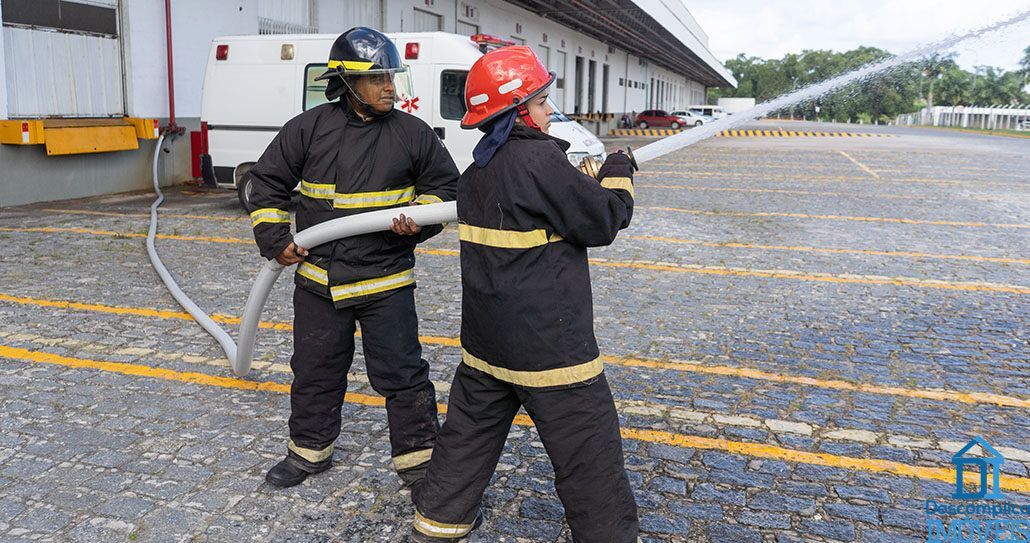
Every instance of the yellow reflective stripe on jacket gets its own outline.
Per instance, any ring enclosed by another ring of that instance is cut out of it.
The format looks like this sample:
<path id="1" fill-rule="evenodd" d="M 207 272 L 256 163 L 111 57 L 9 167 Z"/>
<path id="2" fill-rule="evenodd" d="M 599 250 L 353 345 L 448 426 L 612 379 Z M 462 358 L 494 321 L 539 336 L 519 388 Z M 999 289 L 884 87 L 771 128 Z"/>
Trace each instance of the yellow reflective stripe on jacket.
<path id="1" fill-rule="evenodd" d="M 415 188 L 411 186 L 395 190 L 354 193 L 337 193 L 335 185 L 329 184 L 314 183 L 302 180 L 300 193 L 304 196 L 316 199 L 331 200 L 335 209 L 354 209 L 393 206 L 413 201 Z"/>
<path id="2" fill-rule="evenodd" d="M 334 302 L 361 296 L 369 295 L 387 291 L 409 285 L 414 283 L 414 276 L 413 269 L 409 269 L 404 271 L 383 277 L 365 280 L 353 283 L 334 286 L 330 287 L 330 293 Z"/>
<path id="3" fill-rule="evenodd" d="M 549 237 L 544 229 L 538 229 L 530 231 L 515 231 L 491 229 L 464 224 L 458 224 L 459 240 L 471 243 L 493 247 L 515 249 L 526 249 L 545 245 L 551 242 L 560 241 L 564 238 L 557 234 L 553 234 Z"/>
<path id="4" fill-rule="evenodd" d="M 302 180 L 300 184 L 300 191 L 303 196 L 319 199 L 325 199 L 330 200 L 334 198 L 336 193 L 335 190 L 336 188 L 334 184 L 326 184 L 314 183 Z"/>
<path id="5" fill-rule="evenodd" d="M 396 471 L 402 471 L 416 467 L 429 461 L 433 452 L 433 448 L 429 448 L 392 457 L 393 464 Z"/>
<path id="6" fill-rule="evenodd" d="M 466 535 L 472 530 L 474 524 L 450 524 L 438 522 L 430 519 L 424 516 L 416 509 L 414 528 L 423 534 L 433 537 L 444 537 L 454 539 L 462 537 Z"/>
<path id="7" fill-rule="evenodd" d="M 252 228 L 262 223 L 290 223 L 290 214 L 286 211 L 274 208 L 262 208 L 249 213 L 252 220 Z"/>
<path id="8" fill-rule="evenodd" d="M 626 190 L 631 196 L 635 198 L 634 193 L 634 188 L 631 179 L 626 177 L 606 177 L 601 182 L 601 186 L 608 189 L 617 189 Z"/>
<path id="9" fill-rule="evenodd" d="M 527 387 L 551 387 L 579 383 L 595 377 L 603 372 L 603 364 L 600 358 L 576 365 L 568 367 L 536 371 L 518 371 L 492 365 L 485 361 L 476 357 L 462 347 L 462 360 L 464 364 L 506 382 Z"/>
<path id="10" fill-rule="evenodd" d="M 329 69 L 333 69 L 342 67 L 347 70 L 364 71 L 370 69 L 374 64 L 373 62 L 361 61 L 351 61 L 329 60 L 327 67 Z"/>
<path id="11" fill-rule="evenodd" d="M 298 446 L 291 438 L 288 443 L 288 449 L 309 462 L 316 463 L 323 461 L 332 456 L 333 446 L 332 444 L 321 450 L 310 449 Z"/>
<path id="12" fill-rule="evenodd" d="M 414 199 L 414 203 L 420 205 L 424 204 L 443 203 L 443 200 L 437 196 L 429 194 L 423 194 Z"/>
<path id="13" fill-rule="evenodd" d="M 297 274 L 322 285 L 328 285 L 328 274 L 327 270 L 307 262 L 301 262 L 297 269 Z"/>

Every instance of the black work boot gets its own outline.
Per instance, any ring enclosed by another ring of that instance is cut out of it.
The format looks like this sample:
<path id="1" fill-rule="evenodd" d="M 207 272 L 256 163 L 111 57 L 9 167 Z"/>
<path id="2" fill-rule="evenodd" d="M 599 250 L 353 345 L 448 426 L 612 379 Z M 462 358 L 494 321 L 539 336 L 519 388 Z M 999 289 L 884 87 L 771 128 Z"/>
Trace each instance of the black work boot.
<path id="1" fill-rule="evenodd" d="M 455 537 L 435 537 L 424 534 L 418 530 L 413 526 L 411 530 L 411 541 L 415 543 L 431 543 L 454 542 L 465 539 L 475 530 L 481 525 L 483 520 L 481 512 L 477 512 L 472 524 L 471 529 L 466 534 Z"/>
<path id="2" fill-rule="evenodd" d="M 304 461 L 299 461 L 289 454 L 284 460 L 279 462 L 267 472 L 265 480 L 270 485 L 283 488 L 290 487 L 297 485 L 304 481 L 309 475 L 323 472 L 329 469 L 332 465 L 332 459 L 330 458 L 316 464 L 309 463 Z"/>

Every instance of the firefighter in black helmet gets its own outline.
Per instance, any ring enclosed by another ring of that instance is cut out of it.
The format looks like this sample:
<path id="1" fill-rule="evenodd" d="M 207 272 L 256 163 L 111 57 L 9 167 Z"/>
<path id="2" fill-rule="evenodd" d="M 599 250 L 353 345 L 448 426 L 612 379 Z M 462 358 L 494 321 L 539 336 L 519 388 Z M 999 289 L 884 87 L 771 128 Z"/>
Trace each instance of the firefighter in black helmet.
<path id="1" fill-rule="evenodd" d="M 392 76 L 406 70 L 392 41 L 376 30 L 357 26 L 341 35 L 332 46 L 327 71 L 317 79 L 327 81 L 326 97 L 331 101 L 308 110 L 287 122 L 250 171 L 252 188 L 243 195 L 261 254 L 284 265 L 295 265 L 293 382 L 286 458 L 270 469 L 265 481 L 279 487 L 294 486 L 310 475 L 331 468 L 333 445 L 341 430 L 341 410 L 355 348 L 356 323 L 360 323 L 363 353 L 371 386 L 386 399 L 393 465 L 406 485 L 421 479 L 433 448 L 438 428 L 434 388 L 429 379 L 429 365 L 422 358 L 414 299 L 414 246 L 443 230 L 439 225 L 421 227 L 402 213 L 403 206 L 454 200 L 458 170 L 433 129 L 417 118 L 393 108 L 397 95 Z M 315 247 L 300 247 L 293 243 L 288 210 L 292 193 L 299 186 L 300 197 L 296 213 L 297 231 L 331 219 L 387 208 L 399 209 L 391 231 L 354 236 Z"/>

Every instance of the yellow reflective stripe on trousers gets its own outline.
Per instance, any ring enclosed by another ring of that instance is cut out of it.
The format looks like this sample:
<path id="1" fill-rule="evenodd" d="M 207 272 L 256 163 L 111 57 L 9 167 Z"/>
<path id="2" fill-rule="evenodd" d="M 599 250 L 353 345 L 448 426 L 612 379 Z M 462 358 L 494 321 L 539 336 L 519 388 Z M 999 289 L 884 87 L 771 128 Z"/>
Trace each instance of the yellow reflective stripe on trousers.
<path id="1" fill-rule="evenodd" d="M 568 367 L 537 371 L 520 371 L 494 366 L 483 360 L 476 357 L 462 347 L 462 359 L 464 364 L 506 382 L 527 387 L 551 387 L 579 383 L 595 377 L 603 372 L 603 364 L 599 358 L 591 361 Z"/>
<path id="2" fill-rule="evenodd" d="M 428 194 L 423 194 L 414 199 L 414 203 L 420 205 L 424 204 L 443 203 L 443 200 L 439 197 L 434 195 Z"/>
<path id="3" fill-rule="evenodd" d="M 396 471 L 402 471 L 416 467 L 429 461 L 432 455 L 433 449 L 429 448 L 399 455 L 392 458 L 393 465 Z"/>
<path id="4" fill-rule="evenodd" d="M 286 211 L 274 208 L 262 208 L 249 213 L 252 220 L 252 227 L 262 223 L 290 223 L 290 214 Z"/>
<path id="5" fill-rule="evenodd" d="M 307 262 L 301 262 L 297 269 L 297 274 L 322 285 L 328 285 L 328 274 L 327 270 Z"/>
<path id="6" fill-rule="evenodd" d="M 479 227 L 466 224 L 458 224 L 459 239 L 466 242 L 493 247 L 515 249 L 526 249 L 540 246 L 563 239 L 560 235 L 554 234 L 549 237 L 544 229 L 538 229 L 530 231 L 519 231 L 501 230 Z"/>
<path id="7" fill-rule="evenodd" d="M 337 193 L 335 185 L 329 184 L 314 183 L 302 180 L 300 186 L 300 191 L 303 196 L 316 199 L 331 200 L 334 208 L 341 209 L 355 209 L 393 206 L 409 202 L 414 199 L 415 186 L 392 190 L 355 193 Z"/>
<path id="8" fill-rule="evenodd" d="M 634 187 L 630 178 L 624 177 L 606 177 L 601 182 L 601 186 L 608 189 L 617 189 L 626 190 L 631 196 L 635 198 L 634 191 Z"/>
<path id="9" fill-rule="evenodd" d="M 374 294 L 406 286 L 414 283 L 414 276 L 413 269 L 409 269 L 398 273 L 379 278 L 370 279 L 348 284 L 333 286 L 329 290 L 334 301 L 339 301 L 356 297 Z"/>
<path id="10" fill-rule="evenodd" d="M 465 536 L 472 530 L 473 524 L 450 524 L 434 521 L 425 517 L 416 509 L 414 528 L 423 534 L 433 537 L 445 537 L 454 539 Z"/>
<path id="11" fill-rule="evenodd" d="M 291 438 L 288 443 L 288 449 L 309 462 L 316 463 L 323 461 L 332 456 L 333 446 L 332 444 L 321 450 L 310 449 L 298 446 Z"/>

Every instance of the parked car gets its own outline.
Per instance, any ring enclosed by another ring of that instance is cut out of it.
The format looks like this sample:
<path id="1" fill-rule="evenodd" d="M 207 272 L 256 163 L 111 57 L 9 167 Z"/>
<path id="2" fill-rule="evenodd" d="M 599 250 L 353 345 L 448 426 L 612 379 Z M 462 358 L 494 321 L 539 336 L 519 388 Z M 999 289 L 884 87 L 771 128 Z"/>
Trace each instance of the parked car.
<path id="1" fill-rule="evenodd" d="M 712 117 L 702 115 L 692 111 L 686 110 L 676 111 L 671 113 L 671 115 L 682 118 L 684 121 L 684 126 L 700 126 L 714 120 Z"/>
<path id="2" fill-rule="evenodd" d="M 642 129 L 646 129 L 650 127 L 669 127 L 673 129 L 678 129 L 687 125 L 687 120 L 682 117 L 671 115 L 667 112 L 662 110 L 646 110 L 638 114 L 636 120 L 636 126 Z"/>

